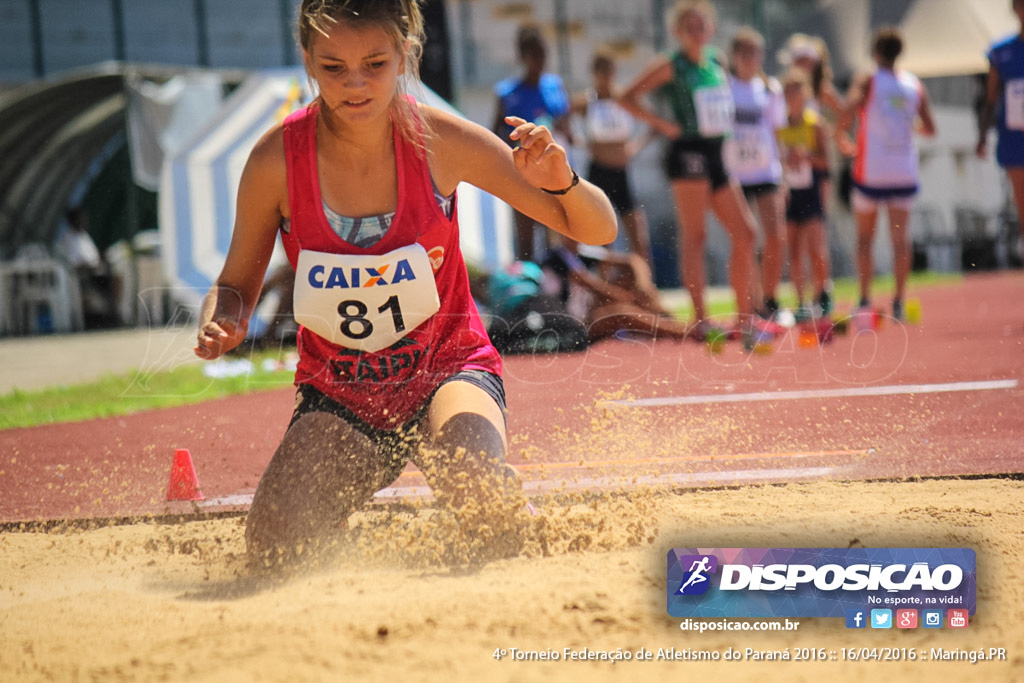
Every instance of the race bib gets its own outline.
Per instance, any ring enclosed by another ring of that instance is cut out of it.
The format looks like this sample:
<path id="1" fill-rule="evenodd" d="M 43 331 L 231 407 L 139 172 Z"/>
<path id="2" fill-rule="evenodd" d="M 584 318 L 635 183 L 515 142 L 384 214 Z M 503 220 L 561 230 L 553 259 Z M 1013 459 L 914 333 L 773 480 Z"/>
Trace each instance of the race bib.
<path id="1" fill-rule="evenodd" d="M 1024 79 L 1015 79 L 1007 82 L 1005 86 L 1005 98 L 1004 103 L 1007 127 L 1012 130 L 1024 131 Z"/>
<path id="2" fill-rule="evenodd" d="M 731 132 L 734 118 L 734 104 L 731 92 L 727 84 L 717 86 L 694 89 L 693 97 L 697 115 L 699 132 L 704 137 L 721 137 Z"/>
<path id="3" fill-rule="evenodd" d="M 595 99 L 587 104 L 587 118 L 590 136 L 595 142 L 625 142 L 631 137 L 633 129 L 633 121 L 630 115 L 612 99 Z"/>
<path id="4" fill-rule="evenodd" d="M 792 189 L 810 189 L 813 185 L 813 171 L 812 164 L 808 161 L 804 161 L 793 167 L 786 166 L 784 169 L 784 178 L 788 187 Z"/>
<path id="5" fill-rule="evenodd" d="M 729 170 L 738 175 L 747 175 L 761 171 L 770 166 L 772 154 L 772 140 L 763 133 L 761 128 L 754 128 L 737 126 L 726 147 Z"/>
<path id="6" fill-rule="evenodd" d="M 422 245 L 412 244 L 382 255 L 344 255 L 302 250 L 297 261 L 294 295 L 294 316 L 296 321 L 321 337 L 343 347 L 372 353 L 389 347 L 434 315 L 441 306 L 429 258 Z"/>

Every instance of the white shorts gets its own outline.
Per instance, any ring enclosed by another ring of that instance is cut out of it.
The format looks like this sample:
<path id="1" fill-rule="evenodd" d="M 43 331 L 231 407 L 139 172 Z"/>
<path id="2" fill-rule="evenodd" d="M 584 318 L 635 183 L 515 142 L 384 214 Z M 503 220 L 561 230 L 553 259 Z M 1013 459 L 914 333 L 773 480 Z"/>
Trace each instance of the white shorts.
<path id="1" fill-rule="evenodd" d="M 901 209 L 910 211 L 914 203 L 916 195 L 909 195 L 882 197 L 871 197 L 856 187 L 851 190 L 851 204 L 853 211 L 859 213 L 875 211 L 881 206 L 885 206 L 891 209 Z"/>

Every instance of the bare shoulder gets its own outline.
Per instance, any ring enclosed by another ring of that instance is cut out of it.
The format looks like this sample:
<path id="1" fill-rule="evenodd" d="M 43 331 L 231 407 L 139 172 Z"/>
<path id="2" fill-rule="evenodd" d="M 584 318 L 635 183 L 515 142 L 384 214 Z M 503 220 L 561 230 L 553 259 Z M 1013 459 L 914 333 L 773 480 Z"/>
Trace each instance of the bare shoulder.
<path id="1" fill-rule="evenodd" d="M 495 138 L 494 134 L 484 127 L 458 115 L 439 108 L 419 103 L 419 112 L 432 138 L 443 147 L 450 145 L 459 146 L 478 142 L 482 139 Z"/>
<path id="2" fill-rule="evenodd" d="M 259 197 L 261 203 L 266 202 L 276 204 L 283 215 L 287 213 L 287 167 L 284 143 L 283 127 L 279 124 L 267 131 L 257 142 L 250 153 L 243 171 L 240 190 L 245 192 L 247 197 Z"/>
<path id="3" fill-rule="evenodd" d="M 276 170 L 283 173 L 286 169 L 286 159 L 285 155 L 283 125 L 278 124 L 266 132 L 254 145 L 247 162 L 247 168 L 251 167 L 260 172 L 272 172 Z"/>
<path id="4" fill-rule="evenodd" d="M 494 163 L 508 156 L 509 149 L 494 133 L 482 126 L 450 112 L 426 105 L 420 104 L 419 111 L 429 133 L 426 142 L 428 161 L 433 178 L 438 189 L 445 193 L 452 191 L 459 182 L 472 178 L 474 169 Z"/>

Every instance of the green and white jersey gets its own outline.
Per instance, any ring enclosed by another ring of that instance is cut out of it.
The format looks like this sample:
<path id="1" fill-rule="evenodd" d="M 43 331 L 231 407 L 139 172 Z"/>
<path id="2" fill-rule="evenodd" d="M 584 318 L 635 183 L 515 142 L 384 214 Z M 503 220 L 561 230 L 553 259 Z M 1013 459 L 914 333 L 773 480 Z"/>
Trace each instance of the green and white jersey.
<path id="1" fill-rule="evenodd" d="M 681 51 L 676 51 L 669 56 L 673 69 L 673 79 L 661 88 L 682 130 L 681 139 L 718 138 L 725 137 L 731 133 L 734 115 L 734 107 L 727 74 L 721 63 L 718 49 L 712 46 L 705 46 L 701 63 L 694 63 Z"/>

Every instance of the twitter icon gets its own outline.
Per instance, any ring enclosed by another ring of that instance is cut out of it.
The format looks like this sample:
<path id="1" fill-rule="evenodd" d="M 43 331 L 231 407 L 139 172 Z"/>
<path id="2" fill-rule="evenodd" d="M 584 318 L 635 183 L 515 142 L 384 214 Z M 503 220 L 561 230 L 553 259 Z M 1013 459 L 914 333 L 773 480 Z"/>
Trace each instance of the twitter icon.
<path id="1" fill-rule="evenodd" d="M 889 609 L 871 609 L 871 627 L 877 629 L 892 629 L 892 611 Z"/>

